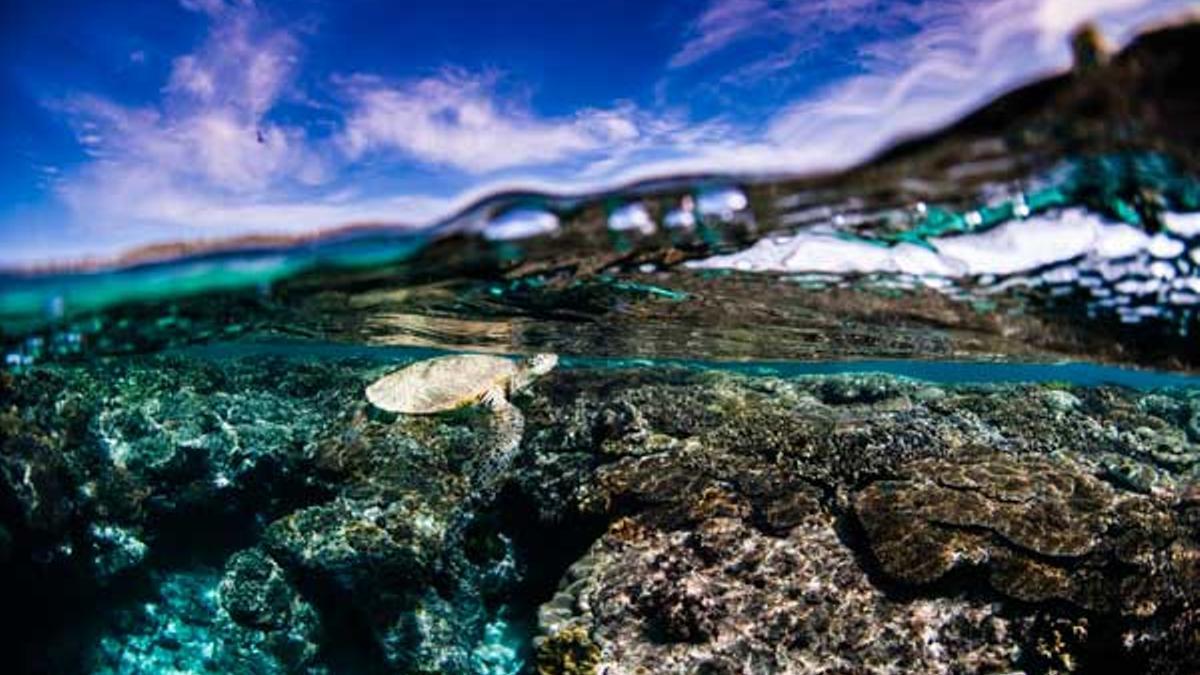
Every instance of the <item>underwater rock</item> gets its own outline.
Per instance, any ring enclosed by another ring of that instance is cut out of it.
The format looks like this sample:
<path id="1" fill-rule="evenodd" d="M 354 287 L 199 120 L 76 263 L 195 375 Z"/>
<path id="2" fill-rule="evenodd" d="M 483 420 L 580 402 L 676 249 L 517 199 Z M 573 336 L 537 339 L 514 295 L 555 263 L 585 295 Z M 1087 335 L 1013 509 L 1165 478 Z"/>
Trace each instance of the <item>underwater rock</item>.
<path id="1" fill-rule="evenodd" d="M 596 672 L 601 660 L 600 650 L 591 640 L 583 626 L 572 626 L 557 631 L 547 637 L 540 638 L 538 645 L 536 667 L 537 675 L 588 675 Z"/>
<path id="2" fill-rule="evenodd" d="M 228 647 L 236 652 L 240 661 L 244 663 L 269 656 L 274 657 L 285 672 L 299 672 L 312 664 L 318 652 L 321 627 L 317 612 L 296 590 L 286 578 L 282 569 L 260 549 L 247 549 L 233 555 L 228 561 L 217 591 L 220 606 L 224 613 L 217 619 L 227 634 Z"/>
<path id="3" fill-rule="evenodd" d="M 218 577 L 214 572 L 197 572 L 166 575 L 157 581 L 157 598 L 121 612 L 98 642 L 89 671 L 99 673 L 171 672 L 176 671 L 206 672 L 220 669 L 222 652 L 215 619 L 219 611 L 215 593 Z"/>
<path id="4" fill-rule="evenodd" d="M 1010 623 L 994 604 L 954 599 L 921 599 L 897 604 L 873 587 L 850 550 L 839 541 L 833 519 L 812 501 L 799 522 L 783 536 L 768 536 L 740 518 L 717 515 L 682 531 L 664 531 L 632 518 L 617 520 L 567 576 L 557 596 L 542 608 L 538 652 L 539 673 L 600 672 L 910 672 L 1006 670 L 1013 667 L 1018 655 L 1011 642 Z"/>
<path id="5" fill-rule="evenodd" d="M 707 668 L 815 671 L 827 660 L 801 658 L 804 649 L 837 651 L 852 643 L 873 645 L 846 658 L 844 670 L 882 668 L 889 653 L 905 671 L 940 671 L 939 657 L 922 656 L 921 636 L 877 627 L 937 616 L 938 644 L 969 642 L 961 651 L 999 668 L 1063 669 L 1089 659 L 1119 658 L 1143 665 L 1187 642 L 1177 624 L 1197 594 L 1196 530 L 1184 506 L 1190 477 L 1180 466 L 1160 463 L 1120 433 L 1125 425 L 1178 430 L 1185 420 L 1154 415 L 1165 407 L 1139 409 L 1133 392 L 1043 385 L 934 387 L 901 379 L 858 377 L 774 379 L 663 370 L 579 373 L 557 381 L 529 405 L 531 459 L 515 483 L 547 523 L 607 521 L 608 530 L 561 580 L 559 594 L 540 608 L 539 662 L 545 673 L 576 667 L 558 653 L 587 655 L 591 644 L 603 654 L 598 671 L 690 672 Z M 777 640 L 795 627 L 768 634 L 745 606 L 768 614 L 794 597 L 787 581 L 797 568 L 816 580 L 835 574 L 828 587 L 850 589 L 838 601 L 867 603 L 825 608 L 832 614 L 867 617 L 865 627 L 825 622 L 819 637 L 806 634 L 794 644 Z M 1104 471 L 1115 456 L 1152 484 L 1136 491 Z M 985 615 L 1008 622 L 988 639 L 968 617 Z M 922 598 L 892 598 L 893 579 L 926 589 Z M 954 568 L 982 568 L 983 578 L 958 575 L 953 583 L 937 584 Z M 880 557 L 884 573 L 867 577 L 862 562 Z M 1083 632 L 1088 611 L 1106 617 Z M 1113 648 L 1112 635 L 1129 635 L 1131 644 Z M 1181 401 L 1179 392 L 1165 392 L 1168 401 Z M 764 645 L 782 645 L 780 656 Z"/>
<path id="6" fill-rule="evenodd" d="M 441 555 L 446 526 L 444 515 L 430 510 L 420 495 L 410 494 L 406 498 L 384 503 L 371 500 L 336 499 L 329 503 L 299 510 L 271 524 L 264 533 L 263 544 L 273 557 L 286 567 L 300 573 L 322 579 L 338 587 L 362 596 L 372 604 L 377 604 L 393 585 L 388 580 L 400 580 L 406 588 L 417 589 L 431 582 Z"/>
<path id="7" fill-rule="evenodd" d="M 338 498 L 327 504 L 302 509 L 271 524 L 264 533 L 263 544 L 284 568 L 303 578 L 343 605 L 353 608 L 371 630 L 386 667 L 397 672 L 468 672 L 473 650 L 483 638 L 488 618 L 480 594 L 482 572 L 465 563 L 454 571 L 462 577 L 446 578 L 441 574 L 448 523 L 454 512 L 437 510 L 414 492 L 389 500 Z"/>
<path id="8" fill-rule="evenodd" d="M 471 655 L 471 671 L 479 675 L 515 675 L 526 671 L 522 651 L 528 639 L 523 627 L 513 626 L 504 616 L 497 616 L 485 626 L 483 639 L 474 649 Z"/>
<path id="9" fill-rule="evenodd" d="M 267 555 L 259 549 L 247 549 L 233 555 L 229 560 L 219 587 L 219 598 L 222 606 L 234 620 L 243 625 L 264 629 L 279 628 L 287 623 L 299 597 L 286 580 L 282 569 Z"/>
<path id="10" fill-rule="evenodd" d="M 49 433 L 12 412 L 0 412 L 0 479 L 0 498 L 15 505 L 20 514 L 22 526 L 43 536 L 60 534 L 67 527 L 77 507 L 71 458 Z"/>
<path id="11" fill-rule="evenodd" d="M 147 374 L 139 371 L 135 383 L 117 388 L 109 404 L 98 412 L 92 429 L 100 447 L 116 468 L 131 473 L 139 483 L 177 486 L 156 496 L 155 502 L 167 508 L 218 502 L 233 492 L 251 491 L 260 497 L 269 495 L 290 479 L 301 485 L 308 477 L 294 475 L 311 458 L 319 432 L 329 420 L 329 414 L 322 411 L 318 399 L 337 394 L 336 386 L 323 396 L 301 397 L 283 387 L 294 383 L 285 378 L 275 387 L 244 388 L 239 380 L 250 374 L 235 367 L 223 371 L 199 372 L 166 368 L 156 381 L 146 382 Z M 230 380 L 205 386 L 207 378 Z"/>
<path id="12" fill-rule="evenodd" d="M 822 402 L 835 405 L 843 405 L 855 403 L 864 404 L 871 404 L 894 398 L 911 390 L 904 382 L 894 377 L 876 374 L 857 374 L 824 378 L 815 391 Z"/>
<path id="13" fill-rule="evenodd" d="M 95 533 L 127 532 L 147 546 L 155 540 L 154 530 L 179 516 L 206 518 L 243 511 L 283 512 L 322 490 L 312 458 L 319 442 L 345 408 L 332 402 L 360 387 L 352 369 L 343 366 L 293 367 L 282 363 L 234 361 L 223 363 L 166 357 L 109 362 L 97 361 L 74 367 L 45 366 L 14 377 L 0 395 L 0 501 L 21 517 L 7 524 L 19 540 L 28 542 L 38 559 L 71 558 L 75 552 L 97 552 L 93 571 L 103 577 L 146 553 L 123 548 L 132 541 Z"/>
<path id="14" fill-rule="evenodd" d="M 1065 600 L 1096 612 L 1116 612 L 1144 618 L 1186 600 L 1177 583 L 1197 576 L 1194 567 L 1176 565 L 1176 546 L 1195 552 L 1195 541 L 1188 541 L 1167 505 L 1139 494 L 1123 493 L 1065 461 L 995 454 L 986 456 L 916 462 L 909 466 L 901 479 L 874 482 L 854 496 L 854 509 L 870 542 L 871 551 L 888 574 L 907 583 L 928 585 L 957 567 L 974 564 L 988 570 L 990 586 L 1006 596 L 1026 602 Z"/>
<path id="15" fill-rule="evenodd" d="M 438 672 L 469 673 L 471 658 L 471 642 L 464 634 L 469 635 L 478 618 L 451 600 L 441 597 L 433 588 L 427 588 L 402 611 L 398 612 L 390 622 L 377 628 L 384 658 L 390 668 L 399 672 Z"/>
<path id="16" fill-rule="evenodd" d="M 864 385 L 880 378 L 853 378 L 850 384 L 831 385 L 828 378 L 801 379 L 739 378 L 725 374 L 667 371 L 652 379 L 639 374 L 578 374 L 570 381 L 556 383 L 547 398 L 539 397 L 526 407 L 534 430 L 527 435 L 533 464 L 517 478 L 550 518 L 564 518 L 572 510 L 612 512 L 647 501 L 674 500 L 672 495 L 696 489 L 707 481 L 759 482 L 766 491 L 784 469 L 791 480 L 830 487 L 889 472 L 909 461 L 948 454 L 969 442 L 964 438 L 975 431 L 972 421 L 951 413 L 935 425 L 917 394 L 928 386 L 893 378 L 889 386 Z M 850 402 L 830 405 L 818 398 L 823 390 L 833 400 Z"/>
<path id="17" fill-rule="evenodd" d="M 435 417 L 373 416 L 362 399 L 362 387 L 384 371 L 374 362 L 196 361 L 154 358 L 68 370 L 48 367 L 21 374 L 0 410 L 0 505 L 12 555 L 45 550 L 77 560 L 87 585 L 107 578 L 148 582 L 162 598 L 114 623 L 101 652 L 109 671 L 164 668 L 264 672 L 319 672 L 328 649 L 353 649 L 377 670 L 395 672 L 554 672 L 739 670 L 744 663 L 765 670 L 933 670 L 946 661 L 964 670 L 1063 667 L 1123 634 L 1136 643 L 1120 655 L 1139 667 L 1187 651 L 1195 624 L 1200 506 L 1189 421 L 1198 405 L 1185 393 L 1042 385 L 939 386 L 888 376 L 754 377 L 671 368 L 571 369 L 537 381 L 526 393 L 527 430 L 498 500 L 483 509 L 473 497 L 480 465 L 495 438 L 486 413 L 465 411 Z M 192 555 L 196 542 L 168 535 L 184 521 L 232 517 L 240 529 L 203 544 L 227 561 L 224 573 L 161 569 L 159 560 Z M 538 646 L 527 667 L 513 593 L 549 593 L 575 555 L 557 596 L 541 606 Z M 466 503 L 476 514 L 457 544 L 447 534 Z"/>
<path id="18" fill-rule="evenodd" d="M 224 672 L 269 675 L 289 673 L 321 675 L 328 669 L 312 662 L 316 646 L 311 640 L 317 629 L 315 613 L 293 593 L 288 602 L 287 623 L 278 627 L 247 626 L 234 620 L 225 609 L 224 591 L 227 585 L 215 571 L 199 569 L 169 573 L 157 578 L 157 598 L 121 610 L 100 637 L 90 658 L 89 673 Z M 233 559 L 225 578 L 236 586 L 246 580 L 254 555 Z M 267 582 L 280 597 L 289 594 L 275 583 Z M 234 593 L 254 593 L 247 588 Z"/>
<path id="19" fill-rule="evenodd" d="M 94 552 L 92 561 L 97 577 L 102 581 L 108 580 L 116 575 L 140 564 L 146 557 L 149 547 L 130 530 L 118 526 L 94 524 L 90 529 L 90 534 Z"/>

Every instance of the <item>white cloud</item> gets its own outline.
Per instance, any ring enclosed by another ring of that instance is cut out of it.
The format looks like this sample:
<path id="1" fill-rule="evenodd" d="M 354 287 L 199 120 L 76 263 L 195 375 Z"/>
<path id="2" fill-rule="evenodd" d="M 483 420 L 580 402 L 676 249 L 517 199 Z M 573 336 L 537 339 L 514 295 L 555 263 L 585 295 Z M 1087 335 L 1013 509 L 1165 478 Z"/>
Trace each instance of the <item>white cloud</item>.
<path id="1" fill-rule="evenodd" d="M 198 51 L 175 58 L 166 93 L 175 96 L 176 102 L 206 107 L 221 107 L 237 111 L 250 122 L 264 114 L 276 101 L 292 78 L 298 62 L 299 44 L 288 31 L 266 29 L 253 8 L 240 8 L 224 8 L 212 14 L 212 25 L 208 38 Z"/>
<path id="2" fill-rule="evenodd" d="M 1089 0 L 1089 2 L 1077 2 L 1066 0 L 1037 2 L 1031 17 L 1043 37 L 1042 49 L 1055 47 L 1048 42 L 1058 36 L 1064 35 L 1078 27 L 1081 23 L 1105 14 L 1124 11 L 1135 10 L 1149 3 L 1144 0 Z"/>
<path id="3" fill-rule="evenodd" d="M 180 5 L 188 10 L 203 13 L 213 17 L 219 16 L 228 10 L 236 8 L 239 4 L 243 5 L 250 4 L 244 0 L 240 3 L 236 0 L 227 4 L 224 0 L 180 0 Z"/>
<path id="4" fill-rule="evenodd" d="M 1139 27 L 1190 4 L 1173 0 L 1098 0 L 1084 4 L 1070 0 L 983 0 L 967 2 L 878 3 L 861 0 L 786 0 L 769 4 L 759 0 L 714 0 L 691 28 L 689 38 L 671 60 L 671 66 L 681 67 L 705 58 L 738 41 L 765 35 L 789 35 L 795 45 L 755 63 L 734 66 L 734 80 L 753 74 L 766 75 L 794 64 L 795 56 L 828 34 L 851 27 L 874 29 L 905 24 L 918 28 L 905 37 L 882 39 L 862 45 L 854 56 L 861 72 L 771 112 L 760 128 L 717 124 L 709 130 L 723 132 L 670 157 L 623 168 L 622 180 L 675 171 L 797 172 L 843 168 L 866 159 L 898 139 L 945 125 L 1005 90 L 1070 64 L 1069 35 L 1084 20 L 1097 20 L 1103 32 L 1119 42 L 1128 40 Z"/>
<path id="5" fill-rule="evenodd" d="M 736 122 L 721 116 L 697 120 L 681 108 L 656 107 L 652 112 L 621 101 L 550 118 L 535 113 L 527 96 L 506 95 L 501 75 L 448 69 L 423 79 L 396 82 L 366 75 L 335 78 L 332 86 L 348 105 L 331 139 L 313 138 L 303 126 L 280 123 L 270 113 L 279 103 L 310 100 L 295 84 L 302 48 L 294 33 L 267 24 L 249 1 L 185 0 L 183 5 L 208 17 L 210 33 L 196 49 L 175 59 L 158 105 L 131 107 L 97 96 L 75 96 L 57 105 L 72 120 L 79 143 L 93 160 L 56 178 L 54 184 L 77 220 L 112 239 L 124 231 L 131 241 L 265 231 L 294 231 L 364 220 L 424 223 L 499 187 L 533 187 L 556 191 L 606 188 L 620 182 L 678 172 L 772 172 L 838 168 L 860 161 L 901 135 L 935 128 L 1008 87 L 1070 62 L 1066 39 L 1079 19 L 1100 16 L 1102 29 L 1120 42 L 1136 26 L 1182 4 L 1168 0 L 1104 0 L 1083 4 L 1065 0 L 996 0 L 902 3 L 862 0 L 715 0 L 688 29 L 687 40 L 664 67 L 671 71 L 702 60 L 739 41 L 764 36 L 789 38 L 792 46 L 732 69 L 735 76 L 766 75 L 793 66 L 798 56 L 831 33 L 857 26 L 884 28 L 908 22 L 907 36 L 865 44 L 854 54 L 860 73 L 766 113 L 760 123 Z M 366 191 L 337 192 L 348 170 L 365 166 L 446 176 L 464 186 L 457 196 L 411 195 L 382 199 Z"/>
<path id="6" fill-rule="evenodd" d="M 768 24 L 759 19 L 769 9 L 766 0 L 718 0 L 711 3 L 690 28 L 690 37 L 672 57 L 669 64 L 673 67 L 687 66 L 720 50 L 732 43 L 762 29 Z"/>
<path id="7" fill-rule="evenodd" d="M 496 93 L 496 77 L 449 70 L 438 75 L 401 85 L 387 84 L 375 78 L 360 76 L 344 81 L 352 104 L 340 141 L 349 158 L 355 159 L 374 151 L 395 150 L 424 163 L 444 165 L 472 173 L 483 173 L 512 167 L 551 163 L 616 144 L 634 141 L 640 134 L 630 106 L 604 110 L 584 109 L 569 117 L 557 119 L 539 118 L 517 100 L 502 100 Z"/>
<path id="8" fill-rule="evenodd" d="M 78 94 L 51 106 L 66 114 L 91 161 L 56 179 L 55 190 L 80 227 L 99 240 L 147 241 L 260 232 L 300 231 L 366 221 L 425 224 L 487 191 L 488 185 L 470 185 L 457 196 L 410 193 L 386 197 L 341 187 L 345 173 L 368 163 L 367 153 L 387 154 L 381 166 L 405 170 L 404 160 L 476 173 L 576 162 L 606 156 L 609 149 L 640 142 L 642 119 L 632 106 L 618 103 L 606 109 L 587 109 L 557 120 L 539 117 L 518 99 L 506 99 L 497 94 L 497 75 L 448 70 L 437 76 L 399 86 L 370 76 L 335 78 L 335 86 L 350 102 L 340 129 L 332 138 L 312 138 L 305 127 L 273 121 L 271 112 L 281 101 L 307 102 L 306 93 L 295 89 L 301 46 L 293 33 L 269 25 L 250 3 L 190 0 L 183 5 L 208 17 L 209 35 L 194 51 L 174 58 L 159 104 L 131 107 L 97 95 Z"/>
<path id="9" fill-rule="evenodd" d="M 784 108 L 772 118 L 764 137 L 770 143 L 793 150 L 801 162 L 797 168 L 828 168 L 858 162 L 904 135 L 931 130 L 948 123 L 1006 89 L 1070 64 L 1068 41 L 1071 32 L 1084 20 L 1097 19 L 1119 37 L 1127 39 L 1130 29 L 1175 3 L 1140 0 L 1105 0 L 1089 3 L 1085 11 L 1073 0 L 996 0 L 969 4 L 966 13 L 926 14 L 922 29 L 909 39 L 871 44 L 862 50 L 863 74 L 838 82 L 815 97 Z"/>
<path id="10" fill-rule="evenodd" d="M 751 70 L 763 73 L 779 70 L 795 62 L 796 58 L 821 40 L 825 35 L 857 27 L 885 28 L 895 24 L 897 20 L 922 11 L 922 6 L 884 0 L 785 0 L 772 2 L 768 0 L 713 0 L 688 29 L 686 40 L 671 58 L 669 64 L 673 68 L 685 67 L 709 57 L 737 42 L 759 36 L 789 36 L 792 43 L 780 53 L 768 53 L 762 60 L 751 64 Z"/>
<path id="11" fill-rule="evenodd" d="M 295 74 L 299 45 L 290 33 L 265 26 L 251 4 L 227 4 L 215 1 L 183 3 L 207 15 L 212 25 L 204 42 L 193 52 L 174 59 L 161 104 L 131 108 L 95 95 L 77 95 L 54 105 L 70 118 L 80 143 L 95 160 L 61 179 L 58 193 L 80 221 L 92 229 L 137 232 L 158 230 L 160 239 L 194 235 L 210 225 L 225 233 L 277 226 L 283 215 L 298 213 L 290 206 L 273 217 L 267 212 L 280 205 L 278 197 L 290 191 L 322 184 L 331 176 L 329 155 L 311 142 L 304 128 L 275 123 L 266 114 L 287 93 Z M 226 214 L 227 220 L 218 223 L 217 214 Z"/>

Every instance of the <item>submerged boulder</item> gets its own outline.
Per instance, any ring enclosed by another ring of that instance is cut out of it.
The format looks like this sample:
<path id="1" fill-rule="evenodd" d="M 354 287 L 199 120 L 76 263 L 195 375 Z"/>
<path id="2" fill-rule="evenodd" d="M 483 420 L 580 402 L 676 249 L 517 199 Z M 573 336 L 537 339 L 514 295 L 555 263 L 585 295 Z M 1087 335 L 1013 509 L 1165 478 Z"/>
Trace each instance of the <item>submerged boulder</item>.
<path id="1" fill-rule="evenodd" d="M 460 551 L 447 551 L 447 530 L 453 511 L 438 510 L 415 493 L 393 494 L 393 501 L 370 498 L 338 498 L 326 504 L 301 509 L 269 525 L 262 543 L 288 571 L 305 580 L 308 587 L 347 608 L 372 632 L 372 639 L 386 667 L 397 672 L 468 672 L 478 649 L 485 640 L 488 623 L 493 617 L 481 596 L 487 587 L 510 587 L 514 572 L 510 551 L 504 551 L 496 558 L 465 561 Z M 451 554 L 465 563 L 449 572 L 443 564 Z"/>
<path id="2" fill-rule="evenodd" d="M 240 663 L 252 663 L 273 657 L 283 672 L 319 671 L 324 669 L 314 665 L 321 634 L 321 624 L 315 608 L 301 596 L 286 577 L 282 568 L 261 550 L 252 548 L 234 554 L 227 563 L 217 591 L 221 612 L 219 622 L 227 635 L 226 641 Z"/>
<path id="3" fill-rule="evenodd" d="M 838 538 L 834 519 L 809 495 L 801 520 L 780 536 L 767 535 L 742 518 L 716 514 L 684 530 L 664 531 L 635 518 L 619 519 L 569 572 L 556 596 L 540 610 L 538 658 L 543 673 L 592 672 L 908 672 L 1009 670 L 1019 657 L 1011 641 L 1012 623 L 995 604 L 961 599 L 923 599 L 897 604 L 873 586 L 852 552 Z"/>
<path id="4" fill-rule="evenodd" d="M 892 378 L 750 378 L 666 370 L 578 374 L 531 404 L 533 455 L 518 483 L 546 523 L 604 520 L 608 528 L 562 579 L 557 596 L 541 607 L 538 664 L 542 672 L 571 672 L 582 664 L 599 672 L 676 672 L 758 670 L 763 672 L 1000 670 L 1065 671 L 1106 662 L 1170 673 L 1200 634 L 1194 632 L 1200 507 L 1189 506 L 1190 469 L 1161 461 L 1143 427 L 1169 440 L 1184 421 L 1180 392 L 1161 392 L 1163 400 L 1139 409 L 1135 392 L 1109 388 L 1070 388 L 1060 384 L 938 387 Z M 1110 469 L 1114 456 L 1152 480 L 1144 490 L 1117 479 Z"/>
<path id="5" fill-rule="evenodd" d="M 314 610 L 279 574 L 279 569 L 260 553 L 252 550 L 237 554 L 230 560 L 223 576 L 209 568 L 175 572 L 158 576 L 153 599 L 116 609 L 114 619 L 104 628 L 86 666 L 89 673 L 219 672 L 282 675 L 287 674 L 324 675 L 329 669 L 315 661 L 320 625 Z"/>
<path id="6" fill-rule="evenodd" d="M 317 578 L 376 603 L 396 585 L 382 583 L 389 579 L 403 580 L 403 588 L 418 588 L 432 580 L 439 559 L 446 523 L 415 494 L 405 499 L 388 502 L 339 498 L 328 503 L 299 510 L 271 524 L 265 532 L 263 543 L 275 558 L 298 573 Z"/>
<path id="7" fill-rule="evenodd" d="M 1091 611 L 1114 612 L 1140 617 L 1153 616 L 1162 606 L 1183 606 L 1200 586 L 1197 544 L 1179 524 L 1169 504 L 1139 494 L 1122 492 L 1067 461 L 1036 457 L 1015 457 L 999 454 L 917 462 L 906 469 L 901 479 L 876 481 L 854 495 L 854 510 L 869 540 L 872 553 L 889 575 L 903 582 L 919 585 L 937 581 L 956 568 L 975 565 L 986 570 L 991 587 L 1010 598 L 1027 602 L 1066 600 Z"/>

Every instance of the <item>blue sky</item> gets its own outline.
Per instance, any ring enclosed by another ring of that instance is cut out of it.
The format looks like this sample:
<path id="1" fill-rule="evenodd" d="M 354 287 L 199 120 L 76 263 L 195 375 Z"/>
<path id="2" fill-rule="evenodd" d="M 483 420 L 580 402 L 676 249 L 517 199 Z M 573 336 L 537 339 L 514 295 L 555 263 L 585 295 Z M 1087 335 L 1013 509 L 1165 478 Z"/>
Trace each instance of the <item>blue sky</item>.
<path id="1" fill-rule="evenodd" d="M 748 0 L 571 2 L 566 0 L 395 2 L 376 0 L 253 2 L 241 0 L 112 0 L 104 3 L 47 0 L 0 4 L 0 8 L 0 265 L 107 254 L 136 244 L 254 232 L 295 232 L 368 220 L 425 224 L 485 192 L 514 185 L 571 192 L 679 170 L 768 171 L 836 168 L 858 161 L 899 135 L 935 128 L 1010 86 L 1067 65 L 1066 37 L 1081 20 L 1094 19 L 1118 43 L 1146 24 L 1177 15 L 1191 4 L 1172 0 Z"/>

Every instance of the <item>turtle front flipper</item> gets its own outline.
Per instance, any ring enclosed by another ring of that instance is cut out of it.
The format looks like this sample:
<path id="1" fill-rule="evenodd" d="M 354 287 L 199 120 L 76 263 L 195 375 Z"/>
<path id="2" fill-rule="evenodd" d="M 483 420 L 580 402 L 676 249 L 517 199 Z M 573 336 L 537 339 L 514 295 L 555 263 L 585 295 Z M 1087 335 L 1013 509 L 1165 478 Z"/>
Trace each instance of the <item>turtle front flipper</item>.
<path id="1" fill-rule="evenodd" d="M 524 428 L 524 417 L 520 410 L 508 401 L 502 389 L 494 388 L 485 393 L 482 400 L 492 412 L 491 421 L 494 433 L 494 442 L 476 469 L 473 479 L 474 487 L 473 501 L 480 505 L 490 504 L 495 497 L 503 483 L 519 450 Z"/>
<path id="2" fill-rule="evenodd" d="M 502 389 L 494 388 L 487 391 L 480 399 L 492 412 L 491 417 L 495 438 L 485 455 L 477 465 L 471 478 L 471 494 L 457 509 L 447 531 L 443 564 L 449 576 L 460 581 L 467 566 L 462 549 L 465 532 L 479 510 L 491 504 L 502 487 L 520 447 L 524 426 L 524 414 L 507 400 Z"/>

